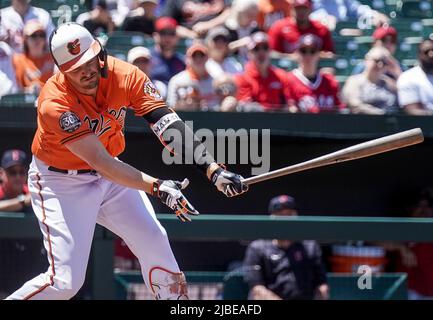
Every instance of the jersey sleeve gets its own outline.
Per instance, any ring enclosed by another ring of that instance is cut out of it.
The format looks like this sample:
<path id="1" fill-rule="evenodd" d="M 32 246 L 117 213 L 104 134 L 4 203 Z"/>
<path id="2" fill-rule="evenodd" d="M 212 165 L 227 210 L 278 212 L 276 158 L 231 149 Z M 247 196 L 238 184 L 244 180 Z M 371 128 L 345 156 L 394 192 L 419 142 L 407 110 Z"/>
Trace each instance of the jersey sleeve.
<path id="1" fill-rule="evenodd" d="M 40 116 L 39 118 L 42 126 L 47 135 L 55 142 L 61 144 L 65 144 L 72 141 L 93 133 L 90 129 L 89 125 L 85 123 L 84 112 L 77 108 L 73 108 L 63 101 L 55 100 L 43 100 L 38 111 Z"/>
<path id="2" fill-rule="evenodd" d="M 130 100 L 131 106 L 134 110 L 136 116 L 142 116 L 155 109 L 162 107 L 167 107 L 161 96 L 158 90 L 154 84 L 149 78 L 149 77 L 137 68 L 133 68 L 130 77 L 128 85 L 129 86 Z"/>

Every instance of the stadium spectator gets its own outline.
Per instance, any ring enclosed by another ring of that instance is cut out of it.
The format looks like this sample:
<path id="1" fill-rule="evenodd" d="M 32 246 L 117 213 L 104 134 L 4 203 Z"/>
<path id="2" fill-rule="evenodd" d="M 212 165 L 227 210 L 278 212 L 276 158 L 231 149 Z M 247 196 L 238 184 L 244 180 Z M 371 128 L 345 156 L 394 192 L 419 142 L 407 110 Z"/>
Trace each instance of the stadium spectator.
<path id="1" fill-rule="evenodd" d="M 150 77 L 155 81 L 156 80 L 160 81 L 166 85 L 172 77 L 185 69 L 184 57 L 175 51 L 179 40 L 176 34 L 177 23 L 173 18 L 167 17 L 162 17 L 156 20 L 155 27 L 156 31 L 153 35 L 155 46 L 151 50 L 152 60 L 152 64 Z"/>
<path id="2" fill-rule="evenodd" d="M 272 49 L 278 52 L 291 54 L 295 50 L 297 42 L 302 35 L 309 34 L 313 34 L 320 38 L 323 44 L 322 47 L 322 51 L 334 53 L 334 46 L 331 34 L 327 27 L 320 22 L 312 20 L 309 18 L 312 8 L 311 0 L 293 0 L 293 17 L 285 18 L 275 22 L 268 32 L 270 40 L 270 45 Z"/>
<path id="3" fill-rule="evenodd" d="M 320 51 L 322 48 L 322 40 L 314 34 L 305 34 L 299 39 L 295 53 L 298 61 L 298 67 L 287 74 L 287 78 L 288 84 L 287 88 L 289 99 L 289 104 L 292 109 L 296 108 L 298 112 L 309 113 L 334 113 L 342 111 L 345 107 L 340 101 L 339 96 L 339 88 L 338 83 L 333 75 L 329 73 L 323 73 L 319 71 L 318 66 L 320 58 Z"/>
<path id="4" fill-rule="evenodd" d="M 209 58 L 206 64 L 206 68 L 208 72 L 213 78 L 217 78 L 225 73 L 233 74 L 237 74 L 243 72 L 243 67 L 234 57 L 230 56 L 229 41 L 229 31 L 221 26 L 209 31 L 206 37 L 206 44 L 209 49 Z"/>
<path id="5" fill-rule="evenodd" d="M 257 25 L 258 7 L 257 0 L 234 0 L 232 4 L 229 18 L 225 21 L 225 27 L 229 30 L 230 36 L 229 38 L 230 42 L 229 48 L 238 55 L 238 59 L 244 64 L 247 60 L 248 51 L 246 47 L 249 42 L 249 36 L 255 32 L 260 31 Z"/>
<path id="6" fill-rule="evenodd" d="M 372 47 L 383 47 L 387 49 L 390 54 L 388 58 L 388 62 L 389 64 L 387 68 L 386 74 L 393 79 L 397 80 L 401 73 L 404 68 L 393 56 L 395 54 L 397 47 L 397 40 L 398 34 L 395 28 L 388 26 L 383 26 L 376 28 L 372 36 L 374 40 Z M 363 72 L 365 68 L 365 63 L 362 61 L 356 65 L 352 71 L 352 74 L 358 74 Z"/>
<path id="7" fill-rule="evenodd" d="M 412 115 L 433 115 L 433 40 L 429 39 L 425 39 L 418 47 L 418 57 L 419 65 L 412 68 L 402 73 L 397 82 L 398 96 L 400 105 L 407 114 Z"/>
<path id="8" fill-rule="evenodd" d="M 137 4 L 135 0 L 105 0 L 107 9 L 108 10 L 113 21 L 116 27 L 120 27 L 125 19 L 129 12 L 137 7 Z M 91 7 L 94 8 L 97 6 L 100 0 L 91 0 Z"/>
<path id="9" fill-rule="evenodd" d="M 238 88 L 238 100 L 245 103 L 250 102 L 261 104 L 266 111 L 288 111 L 287 106 L 288 99 L 286 87 L 288 87 L 287 76 L 285 71 L 271 65 L 269 43 L 268 36 L 263 32 L 260 31 L 253 34 L 250 39 L 248 46 L 249 52 L 249 60 L 245 67 L 245 72 L 235 77 Z"/>
<path id="10" fill-rule="evenodd" d="M 336 25 L 340 21 L 351 21 L 364 20 L 367 25 L 379 26 L 389 22 L 389 18 L 384 14 L 371 8 L 370 6 L 362 4 L 356 0 L 313 0 L 313 11 L 311 15 L 311 19 L 319 20 L 326 25 L 327 25 L 330 30 L 334 30 Z"/>
<path id="11" fill-rule="evenodd" d="M 155 12 L 158 4 L 158 0 L 137 0 L 138 7 L 135 9 L 129 12 L 122 25 L 121 29 L 125 31 L 141 32 L 148 35 L 152 35 L 155 31 L 155 19 L 156 21 Z"/>
<path id="12" fill-rule="evenodd" d="M 37 20 L 32 20 L 27 22 L 24 28 L 24 53 L 13 54 L 13 64 L 15 69 L 17 82 L 19 89 L 26 93 L 39 94 L 40 90 L 46 81 L 53 75 L 55 66 L 48 49 L 46 32 L 43 26 Z"/>
<path id="13" fill-rule="evenodd" d="M 2 84 L 0 87 L 0 99 L 4 95 L 8 94 L 12 94 L 16 92 L 17 88 L 16 81 L 16 77 L 12 59 L 13 53 L 12 48 L 2 39 L 6 39 L 6 34 L 0 22 L 0 83 Z M 1 19 L 1 13 L 0 15 L 0 21 Z"/>
<path id="14" fill-rule="evenodd" d="M 139 47 L 135 47 L 128 51 L 127 60 L 130 63 L 136 66 L 147 75 L 150 75 L 151 71 L 151 64 L 152 58 L 150 50 L 145 47 L 137 46 Z M 167 86 L 159 80 L 155 80 L 151 79 L 155 85 L 163 99 L 165 99 L 167 94 Z"/>
<path id="15" fill-rule="evenodd" d="M 398 258 L 396 271 L 407 273 L 408 277 L 408 298 L 411 300 L 433 300 L 433 243 L 411 242 L 409 243 L 388 243 L 385 247 L 392 252 L 397 253 Z M 425 187 L 420 193 L 415 200 L 410 206 L 410 212 L 409 216 L 413 218 L 433 218 L 433 190 Z"/>
<path id="16" fill-rule="evenodd" d="M 173 77 L 168 84 L 167 103 L 169 107 L 178 108 L 178 96 L 179 88 L 190 87 L 192 83 L 197 84 L 200 93 L 199 96 L 202 101 L 200 105 L 202 110 L 218 110 L 218 100 L 213 88 L 213 79 L 206 70 L 206 63 L 208 59 L 208 50 L 206 46 L 200 42 L 196 42 L 190 47 L 188 49 L 186 53 L 187 58 L 186 59 L 187 65 L 186 69 Z"/>
<path id="17" fill-rule="evenodd" d="M 227 13 L 229 9 L 225 0 L 167 0 L 162 11 L 162 16 L 168 16 L 174 18 L 178 24 L 184 26 L 189 29 L 192 29 L 195 24 L 196 26 L 196 30 L 205 33 L 213 27 L 223 23 L 227 16 Z M 206 24 L 196 25 L 200 22 L 204 22 Z"/>
<path id="18" fill-rule="evenodd" d="M 258 5 L 259 11 L 257 21 L 259 28 L 265 31 L 267 31 L 276 21 L 290 16 L 292 7 L 291 6 L 291 0 L 259 0 Z"/>
<path id="19" fill-rule="evenodd" d="M 175 88 L 174 96 L 175 95 L 176 102 L 172 109 L 179 111 L 200 111 L 204 109 L 205 105 L 204 101 L 201 96 L 199 84 L 196 80 L 192 79 L 186 79 Z"/>
<path id="20" fill-rule="evenodd" d="M 115 25 L 112 19 L 111 14 L 107 7 L 107 4 L 105 0 L 99 0 L 95 6 L 91 11 L 87 12 L 81 14 L 77 17 L 76 22 L 82 25 L 92 34 L 96 37 L 102 36 L 106 34 L 111 34 L 115 29 Z"/>
<path id="21" fill-rule="evenodd" d="M 31 210 L 31 200 L 27 185 L 27 169 L 26 156 L 23 151 L 14 149 L 12 150 L 8 150 L 3 153 L 1 161 L 0 176 L 1 181 L 0 186 L 0 211 L 15 212 L 23 212 Z"/>
<path id="22" fill-rule="evenodd" d="M 398 104 L 396 80 L 386 75 L 390 64 L 391 55 L 388 50 L 383 47 L 374 47 L 365 55 L 365 70 L 360 74 L 350 76 L 346 81 L 342 91 L 342 99 L 350 109 L 352 113 L 359 114 L 377 114 L 394 113 L 399 110 Z"/>
<path id="23" fill-rule="evenodd" d="M 321 249 L 317 242 L 309 240 L 301 241 L 293 241 L 282 239 L 265 240 L 261 239 L 252 242 L 247 248 L 244 260 L 245 279 L 249 286 L 250 290 L 250 298 L 254 300 L 294 300 L 302 299 L 306 300 L 317 299 L 322 299 L 324 300 L 329 298 L 329 289 L 324 265 L 322 261 Z M 269 206 L 269 214 L 277 216 L 294 216 L 298 215 L 295 199 L 287 195 L 282 195 L 271 199 Z"/>
<path id="24" fill-rule="evenodd" d="M 55 29 L 49 13 L 44 9 L 35 7 L 30 5 L 30 1 L 26 0 L 12 0 L 11 6 L 1 9 L 1 17 L 2 15 L 1 23 L 7 35 L 6 42 L 12 47 L 15 52 L 22 52 L 23 48 L 23 30 L 26 23 L 31 20 L 37 20 L 41 23 L 48 34 L 50 34 Z"/>
<path id="25" fill-rule="evenodd" d="M 214 79 L 213 84 L 214 90 L 218 98 L 218 103 L 220 107 L 220 111 L 227 112 L 241 111 L 238 108 L 239 104 L 236 98 L 237 89 L 236 84 L 232 76 L 228 74 L 223 73 Z"/>

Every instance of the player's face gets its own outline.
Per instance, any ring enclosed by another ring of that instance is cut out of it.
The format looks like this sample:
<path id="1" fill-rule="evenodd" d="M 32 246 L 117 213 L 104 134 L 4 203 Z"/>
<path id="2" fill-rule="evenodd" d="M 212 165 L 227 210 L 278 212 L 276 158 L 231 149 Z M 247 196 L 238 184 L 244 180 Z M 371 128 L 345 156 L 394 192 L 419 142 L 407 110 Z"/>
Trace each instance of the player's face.
<path id="1" fill-rule="evenodd" d="M 66 77 L 78 91 L 82 93 L 91 95 L 95 93 L 99 84 L 100 72 L 99 60 L 97 56 L 86 63 L 73 70 L 66 73 L 65 74 Z"/>
<path id="2" fill-rule="evenodd" d="M 4 174 L 3 177 L 4 181 L 3 183 L 7 185 L 8 188 L 18 193 L 22 191 L 23 186 L 26 182 L 27 174 L 26 168 L 24 166 L 20 165 L 15 165 L 13 166 L 8 168 L 4 170 Z"/>

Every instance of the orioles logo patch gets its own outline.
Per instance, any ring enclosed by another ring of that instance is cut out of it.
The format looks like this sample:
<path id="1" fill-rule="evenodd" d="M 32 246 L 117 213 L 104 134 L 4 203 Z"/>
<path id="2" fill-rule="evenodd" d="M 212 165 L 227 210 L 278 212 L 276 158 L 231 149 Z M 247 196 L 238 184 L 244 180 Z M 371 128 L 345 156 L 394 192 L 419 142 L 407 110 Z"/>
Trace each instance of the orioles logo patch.
<path id="1" fill-rule="evenodd" d="M 80 53 L 80 46 L 79 39 L 77 39 L 73 41 L 68 43 L 67 46 L 68 52 L 73 55 L 76 55 Z"/>
<path id="2" fill-rule="evenodd" d="M 153 83 L 149 80 L 144 84 L 144 90 L 145 94 L 146 94 L 157 99 L 161 100 L 162 98 L 159 92 Z"/>
<path id="3" fill-rule="evenodd" d="M 71 133 L 75 131 L 81 126 L 81 122 L 78 116 L 78 115 L 73 112 L 67 111 L 62 114 L 59 119 L 59 124 L 61 128 L 65 131 L 69 133 Z"/>

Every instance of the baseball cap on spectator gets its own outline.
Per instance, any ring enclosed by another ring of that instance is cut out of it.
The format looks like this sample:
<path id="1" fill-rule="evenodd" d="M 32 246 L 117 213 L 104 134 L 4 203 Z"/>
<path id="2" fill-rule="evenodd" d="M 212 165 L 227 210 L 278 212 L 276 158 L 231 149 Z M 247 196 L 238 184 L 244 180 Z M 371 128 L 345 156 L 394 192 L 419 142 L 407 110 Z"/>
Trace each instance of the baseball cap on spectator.
<path id="1" fill-rule="evenodd" d="M 268 208 L 269 215 L 277 211 L 283 210 L 286 209 L 291 209 L 293 210 L 297 209 L 297 206 L 294 198 L 288 195 L 282 195 L 271 198 Z"/>
<path id="2" fill-rule="evenodd" d="M 249 50 L 253 50 L 257 45 L 262 44 L 269 44 L 269 39 L 267 34 L 263 32 L 259 31 L 257 32 L 256 32 L 250 36 L 251 40 L 248 44 L 247 47 Z"/>
<path id="3" fill-rule="evenodd" d="M 25 25 L 23 29 L 23 34 L 26 36 L 30 36 L 36 32 L 39 31 L 44 31 L 45 33 L 45 29 L 44 27 L 39 21 L 34 19 L 35 20 L 29 20 Z"/>
<path id="4" fill-rule="evenodd" d="M 170 17 L 160 17 L 162 18 L 158 18 L 155 23 L 155 29 L 158 33 L 159 32 L 163 30 L 174 30 L 176 29 L 178 25 L 176 20 L 174 18 Z"/>
<path id="5" fill-rule="evenodd" d="M 208 33 L 206 37 L 205 42 L 208 43 L 218 37 L 225 37 L 227 40 L 229 37 L 229 32 L 226 28 L 222 27 L 217 27 L 212 29 L 208 32 Z"/>
<path id="6" fill-rule="evenodd" d="M 25 152 L 21 151 L 22 150 L 12 149 L 14 150 L 9 150 L 5 151 L 2 157 L 1 162 L 1 168 L 6 169 L 16 165 L 20 165 L 24 166 L 26 163 L 26 157 L 27 159 Z"/>
<path id="7" fill-rule="evenodd" d="M 139 47 L 135 47 L 130 50 L 129 51 L 127 57 L 127 62 L 132 64 L 136 60 L 139 58 L 145 58 L 149 60 L 151 59 L 151 55 L 150 51 L 146 47 L 138 46 Z"/>
<path id="8" fill-rule="evenodd" d="M 395 42 L 397 39 L 397 32 L 395 28 L 391 26 L 383 26 L 376 28 L 376 29 L 372 35 L 375 40 L 381 40 L 385 37 L 389 35 L 390 37 L 391 35 Z"/>
<path id="9" fill-rule="evenodd" d="M 312 7 L 312 3 L 311 0 L 293 0 L 293 7 L 305 7 L 310 8 Z"/>
<path id="10" fill-rule="evenodd" d="M 192 57 L 194 53 L 199 52 L 204 53 L 202 54 L 206 55 L 208 54 L 208 50 L 206 46 L 200 42 L 197 42 L 193 44 L 187 49 L 186 54 L 187 57 Z"/>
<path id="11" fill-rule="evenodd" d="M 313 34 L 303 34 L 305 35 L 301 36 L 297 42 L 296 47 L 297 50 L 301 48 L 307 48 L 305 47 L 315 48 L 316 50 L 320 50 L 322 47 L 322 40 L 317 36 Z"/>

